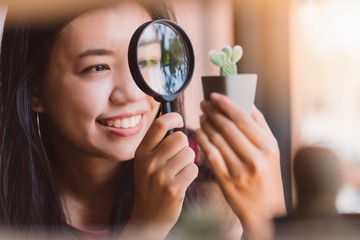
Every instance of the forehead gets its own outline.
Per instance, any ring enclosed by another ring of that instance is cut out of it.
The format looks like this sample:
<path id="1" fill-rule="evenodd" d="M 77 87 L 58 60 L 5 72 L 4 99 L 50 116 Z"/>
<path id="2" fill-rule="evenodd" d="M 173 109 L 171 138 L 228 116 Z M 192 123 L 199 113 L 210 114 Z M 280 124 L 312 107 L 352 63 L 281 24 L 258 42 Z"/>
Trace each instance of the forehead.
<path id="1" fill-rule="evenodd" d="M 117 6 L 95 10 L 79 16 L 69 23 L 59 34 L 55 47 L 60 45 L 70 51 L 83 50 L 84 48 L 105 47 L 110 47 L 114 42 L 119 41 L 117 42 L 129 41 L 131 36 L 140 25 L 147 21 L 151 20 L 149 13 L 142 7 L 134 3 L 125 3 Z"/>

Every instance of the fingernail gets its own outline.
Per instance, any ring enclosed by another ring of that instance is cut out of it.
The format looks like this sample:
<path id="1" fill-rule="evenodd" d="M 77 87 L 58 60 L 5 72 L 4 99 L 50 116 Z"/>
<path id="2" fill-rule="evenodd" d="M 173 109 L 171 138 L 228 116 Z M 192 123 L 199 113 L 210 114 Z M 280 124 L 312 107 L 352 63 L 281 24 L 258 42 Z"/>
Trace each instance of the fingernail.
<path id="1" fill-rule="evenodd" d="M 212 98 L 210 99 L 217 100 L 219 98 L 219 94 L 215 92 L 212 92 L 210 97 Z"/>

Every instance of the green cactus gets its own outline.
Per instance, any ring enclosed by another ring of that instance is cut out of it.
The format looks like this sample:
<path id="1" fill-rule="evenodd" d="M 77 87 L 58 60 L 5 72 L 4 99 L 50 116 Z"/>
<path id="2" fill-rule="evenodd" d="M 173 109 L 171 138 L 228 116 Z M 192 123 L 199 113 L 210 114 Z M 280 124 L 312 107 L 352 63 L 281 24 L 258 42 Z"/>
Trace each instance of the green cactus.
<path id="1" fill-rule="evenodd" d="M 243 50 L 242 50 L 241 46 L 237 45 L 232 48 L 229 46 L 224 46 L 220 52 L 214 51 L 216 50 L 210 50 L 209 53 L 209 57 L 212 63 L 220 67 L 220 75 L 224 76 L 235 75 L 237 74 L 237 68 L 236 64 L 241 58 L 243 54 Z"/>

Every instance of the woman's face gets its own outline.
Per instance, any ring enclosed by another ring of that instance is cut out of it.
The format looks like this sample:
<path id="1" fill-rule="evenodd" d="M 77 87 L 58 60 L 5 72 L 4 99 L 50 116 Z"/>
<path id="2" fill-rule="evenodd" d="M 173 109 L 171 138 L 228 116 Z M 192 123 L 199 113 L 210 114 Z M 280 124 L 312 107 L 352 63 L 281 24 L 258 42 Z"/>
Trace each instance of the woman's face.
<path id="1" fill-rule="evenodd" d="M 102 9 L 85 14 L 75 19 L 59 33 L 59 36 L 54 45 L 47 74 L 41 92 L 42 109 L 48 121 L 51 144 L 60 151 L 65 148 L 75 154 L 82 156 L 116 160 L 127 160 L 133 158 L 136 149 L 153 120 L 159 108 L 159 104 L 142 92 L 137 86 L 132 78 L 129 70 L 127 57 L 130 38 L 136 29 L 143 23 L 152 20 L 146 10 L 135 4 L 124 4 L 114 8 Z"/>

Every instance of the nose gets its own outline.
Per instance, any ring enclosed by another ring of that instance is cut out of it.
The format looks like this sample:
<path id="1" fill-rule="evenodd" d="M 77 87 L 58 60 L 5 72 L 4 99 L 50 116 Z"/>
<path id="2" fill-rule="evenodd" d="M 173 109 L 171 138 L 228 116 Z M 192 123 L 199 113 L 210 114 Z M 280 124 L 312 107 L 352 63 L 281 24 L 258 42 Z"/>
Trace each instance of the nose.
<path id="1" fill-rule="evenodd" d="M 119 71 L 115 72 L 113 78 L 113 88 L 109 98 L 110 102 L 114 103 L 115 104 L 120 104 L 128 102 L 134 102 L 146 96 L 142 91 L 136 84 L 131 75 L 130 71 L 127 66 L 126 68 L 119 69 Z"/>

